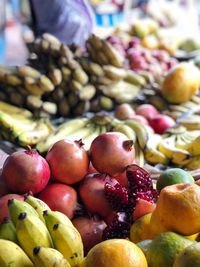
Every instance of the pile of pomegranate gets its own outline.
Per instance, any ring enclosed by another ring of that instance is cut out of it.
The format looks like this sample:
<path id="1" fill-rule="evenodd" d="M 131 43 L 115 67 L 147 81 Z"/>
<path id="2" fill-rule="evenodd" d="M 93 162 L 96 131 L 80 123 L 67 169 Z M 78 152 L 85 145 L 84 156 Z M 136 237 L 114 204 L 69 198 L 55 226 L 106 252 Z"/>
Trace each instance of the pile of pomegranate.
<path id="1" fill-rule="evenodd" d="M 68 216 L 72 221 L 81 234 L 85 249 L 85 253 L 93 246 L 102 240 L 113 238 L 125 238 L 129 236 L 130 227 L 135 219 L 149 212 L 152 212 L 155 207 L 155 203 L 157 194 L 153 187 L 151 179 L 147 171 L 134 164 L 134 157 L 135 153 L 133 142 L 124 135 L 117 132 L 110 132 L 98 136 L 92 143 L 89 151 L 84 150 L 84 145 L 81 140 L 75 141 L 70 141 L 66 139 L 56 142 L 47 153 L 45 158 L 36 151 L 30 148 L 13 153 L 6 160 L 3 166 L 1 177 L 0 222 L 8 215 L 7 203 L 9 199 L 15 198 L 23 200 L 23 195 L 28 192 L 43 200 L 52 210 L 56 210 L 62 212 Z"/>

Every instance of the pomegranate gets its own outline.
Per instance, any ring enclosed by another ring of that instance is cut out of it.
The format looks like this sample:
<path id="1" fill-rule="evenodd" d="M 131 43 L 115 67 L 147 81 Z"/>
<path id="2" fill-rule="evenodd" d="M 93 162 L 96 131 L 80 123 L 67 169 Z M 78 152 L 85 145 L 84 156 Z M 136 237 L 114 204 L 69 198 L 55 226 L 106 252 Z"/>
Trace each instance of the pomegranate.
<path id="1" fill-rule="evenodd" d="M 2 175 L 0 175 L 0 197 L 5 196 L 3 195 L 9 194 L 9 190 L 6 185 L 4 180 L 3 179 Z"/>
<path id="2" fill-rule="evenodd" d="M 133 109 L 130 104 L 126 103 L 125 103 L 118 105 L 116 108 L 114 113 L 115 117 L 121 120 L 125 120 L 130 118 L 131 116 L 135 115 L 135 113 Z"/>
<path id="3" fill-rule="evenodd" d="M 152 127 L 155 132 L 155 133 L 162 134 L 168 129 L 174 126 L 175 126 L 175 122 L 172 118 L 167 115 L 161 114 L 159 114 L 155 116 L 149 121 L 150 126 Z"/>
<path id="4" fill-rule="evenodd" d="M 5 217 L 9 217 L 8 203 L 8 200 L 13 199 L 15 199 L 23 201 L 24 199 L 24 197 L 20 195 L 16 194 L 7 194 L 0 198 L 0 223 L 2 222 Z"/>
<path id="5" fill-rule="evenodd" d="M 158 111 L 153 105 L 149 104 L 143 104 L 139 106 L 135 109 L 136 114 L 139 115 L 143 116 L 144 117 L 148 120 L 152 119 L 153 117 L 159 113 Z"/>
<path id="6" fill-rule="evenodd" d="M 128 188 L 128 180 L 126 176 L 126 171 L 123 172 L 118 174 L 118 175 L 112 177 L 115 179 L 123 186 L 127 188 Z"/>
<path id="7" fill-rule="evenodd" d="M 108 176 L 96 173 L 96 174 L 88 174 L 82 182 L 79 188 L 79 193 L 82 201 L 88 211 L 88 212 L 95 213 L 102 216 L 102 217 L 106 216 L 112 211 L 112 207 L 111 206 L 107 200 L 105 194 L 104 187 L 107 181 L 111 179 L 111 181 L 115 182 L 116 180 L 109 177 Z"/>
<path id="8" fill-rule="evenodd" d="M 50 166 L 52 174 L 52 178 L 56 181 L 62 182 L 68 184 L 73 184 L 82 180 L 87 173 L 89 166 L 89 158 L 87 153 L 83 146 L 83 143 L 80 141 L 72 141 L 64 139 L 55 143 L 48 152 L 46 156 L 46 160 L 47 160 Z"/>
<path id="9" fill-rule="evenodd" d="M 45 202 L 52 210 L 61 212 L 68 216 L 71 219 L 73 217 L 77 204 L 77 194 L 75 190 L 70 186 L 64 184 L 58 183 L 54 183 L 56 184 L 51 184 L 46 187 L 38 196 L 38 198 L 39 198 Z"/>
<path id="10" fill-rule="evenodd" d="M 87 254 L 91 248 L 102 241 L 102 236 L 104 228 L 105 230 L 106 224 L 103 220 L 98 219 L 94 217 L 88 218 L 90 217 L 78 217 L 72 220 L 72 222 L 73 224 L 79 232 L 82 238 L 83 243 L 84 247 L 84 254 L 87 255 Z"/>
<path id="11" fill-rule="evenodd" d="M 127 140 L 127 138 L 124 134 L 117 132 L 109 132 L 102 134 L 95 138 L 92 143 L 90 149 L 90 153 L 91 161 L 95 169 L 101 173 L 105 173 L 113 176 L 118 174 L 124 171 L 126 167 L 132 163 L 134 159 L 135 151 L 132 140 Z"/>
<path id="12" fill-rule="evenodd" d="M 12 153 L 6 160 L 4 163 L 2 171 L 2 176 L 8 189 L 12 192 L 23 194 L 30 191 L 35 194 L 43 190 L 46 186 L 50 178 L 50 169 L 48 164 L 44 158 L 35 150 L 30 149 L 28 150 L 23 150 Z"/>

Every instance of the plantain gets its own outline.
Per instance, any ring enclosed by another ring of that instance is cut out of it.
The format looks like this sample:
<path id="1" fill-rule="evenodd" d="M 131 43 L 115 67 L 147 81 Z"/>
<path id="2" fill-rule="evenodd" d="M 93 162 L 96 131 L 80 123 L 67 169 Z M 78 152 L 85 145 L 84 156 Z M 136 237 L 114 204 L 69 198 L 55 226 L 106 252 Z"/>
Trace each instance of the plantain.
<path id="1" fill-rule="evenodd" d="M 63 76 L 62 78 L 62 73 L 60 69 L 58 68 L 54 68 L 52 69 L 48 72 L 48 76 L 51 81 L 55 87 L 56 86 L 57 86 L 61 84 L 62 80 Z"/>
<path id="2" fill-rule="evenodd" d="M 44 93 L 40 86 L 38 84 L 37 80 L 34 79 L 30 77 L 25 77 L 24 82 L 24 88 L 31 94 L 35 96 L 40 96 Z"/>
<path id="3" fill-rule="evenodd" d="M 94 97 L 96 93 L 96 89 L 95 86 L 91 85 L 92 84 L 89 84 L 85 85 L 79 93 L 78 95 L 80 100 L 90 100 Z"/>
<path id="4" fill-rule="evenodd" d="M 17 72 L 19 75 L 20 76 L 23 78 L 28 76 L 29 77 L 33 78 L 34 79 L 39 79 L 41 75 L 41 73 L 37 70 L 29 66 L 18 66 L 17 68 L 16 66 Z"/>
<path id="5" fill-rule="evenodd" d="M 49 92 L 53 91 L 55 87 L 54 86 L 54 85 L 48 77 L 44 75 L 41 75 L 37 82 L 38 82 L 38 84 L 41 89 L 43 93 L 48 92 Z"/>
<path id="6" fill-rule="evenodd" d="M 88 77 L 84 70 L 82 68 L 78 68 L 76 69 L 75 69 L 72 75 L 73 78 L 71 78 L 75 80 L 82 85 L 84 85 L 88 83 Z"/>

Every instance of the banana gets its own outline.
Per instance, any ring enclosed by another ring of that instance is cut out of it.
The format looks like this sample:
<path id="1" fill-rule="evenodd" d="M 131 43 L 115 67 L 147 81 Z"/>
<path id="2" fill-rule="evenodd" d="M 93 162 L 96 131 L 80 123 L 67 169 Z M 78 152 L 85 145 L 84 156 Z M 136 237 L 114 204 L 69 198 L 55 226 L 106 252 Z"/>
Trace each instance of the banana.
<path id="1" fill-rule="evenodd" d="M 38 80 L 38 85 L 41 89 L 43 94 L 44 93 L 53 91 L 55 87 L 54 86 L 54 85 L 48 77 L 44 75 L 41 75 L 39 79 Z"/>
<path id="2" fill-rule="evenodd" d="M 81 84 L 81 85 L 85 85 L 87 84 L 89 79 L 87 75 L 83 69 L 82 68 L 78 68 L 76 69 L 75 69 L 72 75 L 74 80 L 75 80 Z"/>
<path id="3" fill-rule="evenodd" d="M 44 33 L 42 36 L 42 38 L 51 44 L 54 44 L 58 46 L 62 44 L 61 43 L 60 40 L 53 35 L 49 33 Z"/>
<path id="4" fill-rule="evenodd" d="M 200 155 L 194 157 L 192 157 L 184 167 L 188 169 L 189 170 L 196 170 L 200 168 Z"/>
<path id="5" fill-rule="evenodd" d="M 109 111 L 114 109 L 114 102 L 111 98 L 104 96 L 100 96 L 99 99 L 99 103 L 97 107 L 95 108 L 101 108 L 99 109 L 104 110 Z"/>
<path id="6" fill-rule="evenodd" d="M 68 262 L 61 253 L 57 250 L 52 248 L 47 248 L 38 246 L 33 249 L 33 261 L 35 265 L 35 267 L 70 267 L 70 265 Z"/>
<path id="7" fill-rule="evenodd" d="M 64 214 L 58 211 L 47 210 L 43 212 L 43 215 L 47 228 L 52 228 L 53 226 L 53 225 L 62 223 L 62 224 L 67 226 L 74 227 L 70 219 Z"/>
<path id="8" fill-rule="evenodd" d="M 133 129 L 133 131 L 135 131 L 137 138 L 139 144 L 142 149 L 144 149 L 148 141 L 149 137 L 149 133 L 145 126 L 140 123 L 136 121 L 131 120 L 127 120 L 126 119 L 125 124 Z"/>
<path id="9" fill-rule="evenodd" d="M 188 143 L 185 142 L 184 144 L 184 140 L 185 141 L 183 138 L 183 143 L 181 144 L 180 142 L 176 144 L 176 147 L 187 150 L 192 156 L 196 156 L 200 155 L 200 134 L 199 136 L 195 138 Z"/>
<path id="10" fill-rule="evenodd" d="M 52 82 L 54 86 L 57 86 L 61 84 L 62 80 L 62 73 L 60 69 L 59 68 L 55 68 L 53 69 L 48 72 L 48 76 Z"/>
<path id="11" fill-rule="evenodd" d="M 37 246 L 49 247 L 49 248 L 53 247 L 53 245 L 51 237 L 44 223 L 37 217 L 28 214 L 24 212 L 20 213 L 16 226 L 16 232 L 19 243 L 21 247 L 32 260 L 33 258 L 33 248 Z"/>
<path id="12" fill-rule="evenodd" d="M 20 117 L 21 115 L 25 118 L 30 118 L 32 117 L 32 113 L 30 111 L 23 108 L 20 108 L 7 103 L 2 101 L 0 101 L 0 111 L 6 113 L 11 114 L 9 115 L 15 116 L 15 117 L 19 115 Z"/>
<path id="13" fill-rule="evenodd" d="M 145 166 L 144 165 L 144 155 L 143 151 L 139 145 L 138 142 L 135 142 L 134 144 L 135 152 L 135 156 L 136 164 L 141 167 Z"/>
<path id="14" fill-rule="evenodd" d="M 12 222 L 9 218 L 5 217 L 3 221 L 0 225 L 0 239 L 4 239 L 9 240 L 15 243 L 18 243 L 16 232 L 16 230 L 13 223 Z"/>
<path id="15" fill-rule="evenodd" d="M 121 124 L 118 124 L 111 130 L 114 131 L 122 133 L 127 136 L 128 139 L 133 140 L 134 144 L 135 144 L 137 138 L 136 133 L 133 129 L 124 123 L 119 123 Z"/>
<path id="16" fill-rule="evenodd" d="M 65 122 L 62 124 L 51 134 L 44 140 L 38 143 L 36 147 L 36 148 L 40 153 L 44 153 L 45 152 L 56 142 L 67 137 L 67 135 L 74 133 L 78 130 L 84 128 L 87 124 L 90 121 L 86 118 L 78 118 L 76 119 L 70 120 Z"/>
<path id="17" fill-rule="evenodd" d="M 117 81 L 118 81 L 125 78 L 126 74 L 126 70 L 122 68 L 117 68 L 113 66 L 109 65 L 105 65 L 107 66 L 103 66 L 103 71 L 104 69 L 105 76 L 112 80 Z"/>
<path id="18" fill-rule="evenodd" d="M 67 259 L 71 266 L 72 267 L 78 267 L 82 265 L 84 259 L 83 252 L 83 245 L 80 234 L 79 233 L 74 227 L 71 227 L 61 223 L 62 224 L 55 224 L 51 227 L 48 228 L 49 231 L 51 235 L 54 245 L 54 246 L 58 251 L 62 253 L 65 258 Z"/>
<path id="19" fill-rule="evenodd" d="M 131 70 L 126 70 L 126 75 L 125 73 L 124 81 L 125 81 L 129 83 L 133 84 L 137 86 L 143 86 L 147 83 L 146 82 L 145 78 L 141 75 L 140 75 L 135 72 Z"/>
<path id="20" fill-rule="evenodd" d="M 192 130 L 200 130 L 200 119 L 199 115 L 191 115 L 187 117 L 187 118 L 179 120 L 179 123 L 185 127 L 189 130 L 191 131 Z"/>
<path id="21" fill-rule="evenodd" d="M 78 129 L 77 131 L 70 134 L 66 136 L 66 139 L 73 141 L 82 139 L 83 140 L 88 136 L 93 133 L 94 128 L 92 127 L 94 126 L 89 124 L 83 128 Z"/>
<path id="22" fill-rule="evenodd" d="M 89 151 L 91 144 L 96 137 L 101 133 L 101 129 L 100 126 L 96 126 L 92 129 L 91 130 L 90 134 L 86 136 L 83 139 L 82 137 L 82 141 L 84 145 L 84 149 L 88 151 Z"/>
<path id="23" fill-rule="evenodd" d="M 25 253 L 18 245 L 11 241 L 7 240 L 0 239 L 0 266 L 3 267 L 34 267 L 34 265 Z"/>
<path id="24" fill-rule="evenodd" d="M 37 70 L 29 66 L 19 66 L 17 67 L 16 67 L 18 74 L 22 77 L 26 77 L 26 76 L 30 77 L 34 79 L 39 79 L 41 75 L 41 73 Z"/>
<path id="25" fill-rule="evenodd" d="M 174 135 L 172 135 L 165 138 L 165 137 L 159 142 L 158 146 L 158 150 L 166 156 L 172 163 L 182 166 L 186 164 L 190 158 L 191 156 L 191 154 L 187 151 L 183 149 L 176 148 L 176 136 Z"/>
<path id="26" fill-rule="evenodd" d="M 25 197 L 25 202 L 26 202 L 30 205 L 36 210 L 38 214 L 40 219 L 45 223 L 45 220 L 43 216 L 43 212 L 46 211 L 50 210 L 49 206 L 46 203 L 39 199 L 29 194 L 26 194 Z"/>
<path id="27" fill-rule="evenodd" d="M 78 98 L 81 100 L 90 100 L 95 96 L 96 90 L 95 86 L 91 85 L 92 84 L 88 84 L 84 86 L 80 92 L 79 91 Z"/>
<path id="28" fill-rule="evenodd" d="M 44 93 L 40 86 L 38 85 L 38 81 L 30 77 L 25 77 L 24 80 L 24 86 L 27 91 L 31 94 L 35 96 L 40 96 Z"/>
<path id="29" fill-rule="evenodd" d="M 17 75 L 13 74 L 6 74 L 5 78 L 5 82 L 10 85 L 14 86 L 18 86 L 22 84 L 22 81 Z"/>
<path id="30" fill-rule="evenodd" d="M 8 200 L 8 207 L 10 216 L 13 223 L 16 226 L 20 213 L 25 212 L 28 214 L 33 216 L 39 218 L 39 216 L 35 209 L 30 205 L 27 203 L 23 201 L 20 201 L 16 199 L 10 199 L 12 200 Z"/>

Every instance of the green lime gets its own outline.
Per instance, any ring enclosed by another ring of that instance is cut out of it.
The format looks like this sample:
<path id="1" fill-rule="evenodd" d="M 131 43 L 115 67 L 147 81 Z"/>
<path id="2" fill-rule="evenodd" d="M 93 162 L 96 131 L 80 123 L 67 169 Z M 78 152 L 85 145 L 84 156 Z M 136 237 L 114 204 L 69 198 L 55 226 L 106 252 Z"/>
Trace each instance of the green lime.
<path id="1" fill-rule="evenodd" d="M 148 267 L 172 267 L 177 255 L 184 249 L 188 246 L 192 245 L 193 244 L 197 241 L 193 241 L 173 232 L 164 232 L 155 237 L 155 238 L 151 243 L 148 248 L 146 253 L 145 254 L 147 259 L 148 265 Z M 193 267 L 193 265 L 189 266 Z"/>
<path id="2" fill-rule="evenodd" d="M 140 248 L 146 256 L 147 251 L 150 246 L 150 245 L 152 242 L 152 240 L 148 239 L 146 240 L 141 241 L 135 244 L 139 247 L 140 247 Z"/>
<path id="3" fill-rule="evenodd" d="M 182 250 L 177 256 L 174 263 L 173 267 L 199 267 L 200 265 L 200 243 L 196 243 L 194 244 L 189 246 Z"/>
<path id="4" fill-rule="evenodd" d="M 159 192 L 166 186 L 173 185 L 173 184 L 188 183 L 194 183 L 194 179 L 190 173 L 182 169 L 178 168 L 171 168 L 173 169 L 169 169 L 162 172 L 158 178 L 156 185 L 156 187 Z"/>

